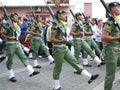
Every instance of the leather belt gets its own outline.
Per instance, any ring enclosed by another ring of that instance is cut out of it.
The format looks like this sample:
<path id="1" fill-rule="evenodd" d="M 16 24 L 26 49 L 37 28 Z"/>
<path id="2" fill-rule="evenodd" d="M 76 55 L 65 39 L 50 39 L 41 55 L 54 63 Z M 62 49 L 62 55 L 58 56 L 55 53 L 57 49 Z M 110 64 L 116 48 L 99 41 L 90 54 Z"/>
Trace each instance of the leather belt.
<path id="1" fill-rule="evenodd" d="M 67 44 L 62 44 L 58 45 L 54 44 L 53 47 L 65 47 L 66 45 Z"/>
<path id="2" fill-rule="evenodd" d="M 17 41 L 10 41 L 6 42 L 6 44 L 15 44 L 19 42 Z"/>
<path id="3" fill-rule="evenodd" d="M 74 38 L 74 40 L 83 40 L 80 38 Z"/>
<path id="4" fill-rule="evenodd" d="M 120 51 L 120 47 L 113 47 L 113 49 Z"/>

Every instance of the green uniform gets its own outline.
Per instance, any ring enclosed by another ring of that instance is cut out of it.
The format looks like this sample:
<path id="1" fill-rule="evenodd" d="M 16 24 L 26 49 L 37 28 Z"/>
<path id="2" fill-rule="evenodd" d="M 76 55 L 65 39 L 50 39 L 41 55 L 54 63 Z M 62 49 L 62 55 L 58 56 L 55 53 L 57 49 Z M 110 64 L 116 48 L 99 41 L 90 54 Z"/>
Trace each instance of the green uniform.
<path id="1" fill-rule="evenodd" d="M 80 66 L 78 62 L 74 56 L 73 56 L 71 52 L 66 45 L 66 43 L 54 43 L 53 48 L 53 56 L 55 60 L 55 65 L 53 73 L 53 76 L 54 80 L 59 80 L 61 69 L 62 71 L 62 64 L 64 59 L 74 68 L 79 72 L 82 72 L 83 68 L 84 67 Z M 57 39 L 61 40 L 63 37 L 63 36 L 60 31 L 61 30 L 56 29 L 53 25 L 52 30 L 52 34 L 56 36 L 56 40 Z M 61 28 L 63 33 L 66 34 L 66 26 L 63 20 L 61 23 L 63 27 Z"/>
<path id="2" fill-rule="evenodd" d="M 74 54 L 77 60 L 79 59 L 79 56 L 81 48 L 85 50 L 92 58 L 95 58 L 96 56 L 93 52 L 89 45 L 84 41 L 84 39 L 79 36 L 73 36 L 73 40 L 74 50 Z M 78 33 L 83 31 L 77 26 L 75 25 L 77 24 L 73 24 L 72 27 L 72 31 L 73 29 L 75 33 Z M 84 26 L 82 24 L 79 25 Z"/>
<path id="3" fill-rule="evenodd" d="M 84 39 L 90 47 L 94 48 L 97 56 L 100 57 L 101 53 L 101 51 L 94 40 L 93 40 L 91 36 L 93 35 L 86 35 L 85 34 Z M 92 29 L 92 25 L 89 23 L 88 23 L 84 26 L 84 30 L 88 32 L 93 32 Z M 87 52 L 85 52 L 85 58 L 89 57 L 88 56 Z"/>
<path id="4" fill-rule="evenodd" d="M 45 45 L 41 37 L 40 36 L 30 35 L 30 42 L 31 50 L 32 48 L 34 52 L 33 53 L 33 59 L 35 60 L 38 56 L 38 52 L 39 48 L 44 52 L 46 56 L 49 56 L 50 55 L 49 52 L 45 46 Z M 34 25 L 28 30 L 31 30 L 36 33 L 41 34 L 41 30 L 40 30 L 34 27 L 36 26 Z M 40 27 L 41 27 L 41 26 L 40 25 Z"/>
<path id="5" fill-rule="evenodd" d="M 106 64 L 106 73 L 104 86 L 104 90 L 112 90 L 112 85 L 115 78 L 115 75 L 117 64 L 120 65 L 120 42 L 116 40 L 117 41 L 103 42 L 103 46 L 104 56 Z M 114 37 L 115 35 L 115 37 L 120 36 L 120 30 L 114 25 L 113 20 L 108 19 L 108 20 L 105 25 L 103 29 L 105 31 L 109 33 L 109 35 Z"/>
<path id="6" fill-rule="evenodd" d="M 5 48 L 6 50 L 6 54 L 8 58 L 6 65 L 7 63 L 7 69 L 10 70 L 12 69 L 12 66 L 14 54 L 16 54 L 20 59 L 25 66 L 29 65 L 28 59 L 27 59 L 26 55 L 25 55 L 23 50 L 22 47 L 21 43 L 18 41 L 18 37 L 20 36 L 20 27 L 16 24 L 13 23 L 14 27 L 15 27 L 16 33 L 17 34 L 16 37 L 17 37 L 16 40 L 5 39 L 6 44 L 6 48 Z M 9 27 L 4 25 L 3 29 L 3 33 L 8 36 L 10 37 L 15 36 L 15 32 L 14 34 L 13 30 L 11 30 L 8 28 Z"/>

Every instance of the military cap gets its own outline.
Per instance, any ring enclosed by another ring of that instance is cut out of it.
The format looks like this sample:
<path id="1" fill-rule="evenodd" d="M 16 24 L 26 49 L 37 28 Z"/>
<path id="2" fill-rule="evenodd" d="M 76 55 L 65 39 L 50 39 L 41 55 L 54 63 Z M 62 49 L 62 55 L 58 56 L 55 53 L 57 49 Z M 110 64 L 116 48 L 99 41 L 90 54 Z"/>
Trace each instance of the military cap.
<path id="1" fill-rule="evenodd" d="M 116 6 L 120 6 L 120 3 L 118 2 L 112 2 L 108 4 L 108 8 L 111 9 L 111 8 Z"/>
<path id="2" fill-rule="evenodd" d="M 19 16 L 18 15 L 17 13 L 11 13 L 10 16 L 10 18 L 14 17 L 15 15 Z"/>
<path id="3" fill-rule="evenodd" d="M 66 12 L 62 10 L 58 10 L 57 12 L 56 10 L 56 16 L 58 16 L 60 14 L 66 13 Z"/>
<path id="4" fill-rule="evenodd" d="M 28 19 L 24 17 L 23 20 L 24 21 L 26 21 L 27 23 Z"/>
<path id="5" fill-rule="evenodd" d="M 40 15 L 36 15 L 35 18 L 37 19 L 41 17 Z"/>
<path id="6" fill-rule="evenodd" d="M 80 16 L 83 15 L 79 12 L 77 12 L 76 14 L 75 12 L 75 17 L 76 17 L 80 15 Z"/>

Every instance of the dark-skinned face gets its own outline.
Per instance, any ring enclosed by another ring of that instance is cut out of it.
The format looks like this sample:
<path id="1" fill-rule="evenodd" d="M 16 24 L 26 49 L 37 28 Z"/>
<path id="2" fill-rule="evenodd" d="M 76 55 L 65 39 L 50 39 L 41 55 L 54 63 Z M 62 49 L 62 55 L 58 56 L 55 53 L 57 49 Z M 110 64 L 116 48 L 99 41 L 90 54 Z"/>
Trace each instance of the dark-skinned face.
<path id="1" fill-rule="evenodd" d="M 38 19 L 38 22 L 42 22 L 42 17 L 38 17 L 37 21 Z"/>
<path id="2" fill-rule="evenodd" d="M 77 18 L 78 20 L 82 20 L 82 15 L 78 15 Z"/>
<path id="3" fill-rule="evenodd" d="M 18 15 L 13 15 L 15 16 L 11 17 L 11 20 L 14 22 L 18 22 Z"/>
<path id="4" fill-rule="evenodd" d="M 66 13 L 61 13 L 63 14 L 59 14 L 58 17 L 61 21 L 62 20 L 66 21 L 67 20 L 67 16 Z"/>
<path id="5" fill-rule="evenodd" d="M 114 6 L 116 7 L 112 7 L 111 10 L 113 14 L 117 16 L 120 15 L 120 6 Z"/>

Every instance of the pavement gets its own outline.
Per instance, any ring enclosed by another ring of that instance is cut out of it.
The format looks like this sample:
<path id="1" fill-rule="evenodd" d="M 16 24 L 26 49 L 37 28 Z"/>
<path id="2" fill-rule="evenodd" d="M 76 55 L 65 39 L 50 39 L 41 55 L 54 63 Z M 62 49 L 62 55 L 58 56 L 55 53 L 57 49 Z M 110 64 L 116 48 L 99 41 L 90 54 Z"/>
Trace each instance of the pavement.
<path id="1" fill-rule="evenodd" d="M 40 69 L 34 69 L 40 71 L 40 74 L 37 75 L 33 77 L 29 77 L 27 70 L 18 58 L 17 56 L 14 56 L 13 67 L 14 72 L 17 80 L 18 81 L 14 83 L 9 81 L 8 76 L 8 72 L 6 68 L 6 60 L 5 60 L 1 63 L 0 64 L 0 90 L 52 90 L 53 88 L 53 80 L 52 76 L 54 65 L 55 64 L 49 64 L 49 62 L 47 58 L 38 58 L 38 63 L 43 67 Z M 87 83 L 86 79 L 81 76 L 82 75 L 77 75 L 73 73 L 74 69 L 65 61 L 64 61 L 61 74 L 60 77 L 60 82 L 62 89 L 63 90 L 105 90 L 103 89 L 104 87 L 105 69 L 105 65 L 101 66 L 102 67 L 97 67 L 97 66 L 93 61 L 89 61 L 89 63 L 93 66 L 91 67 L 85 67 L 90 73 L 95 74 L 99 74 L 99 77 L 94 81 L 90 84 Z M 120 90 L 120 67 L 117 67 L 116 73 L 116 77 L 114 82 L 113 85 L 113 89 L 111 90 Z M 31 66 L 33 62 L 33 61 L 29 59 Z"/>

